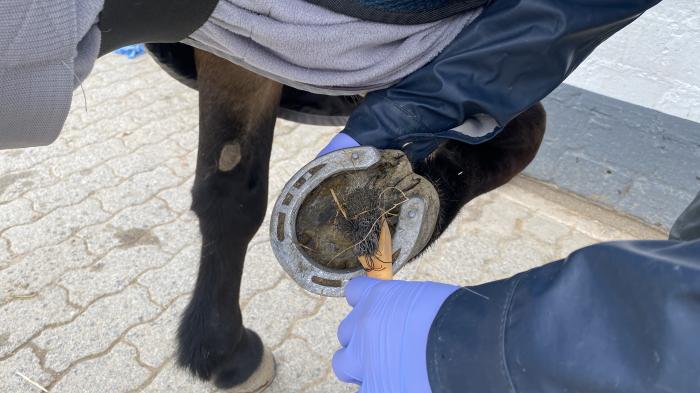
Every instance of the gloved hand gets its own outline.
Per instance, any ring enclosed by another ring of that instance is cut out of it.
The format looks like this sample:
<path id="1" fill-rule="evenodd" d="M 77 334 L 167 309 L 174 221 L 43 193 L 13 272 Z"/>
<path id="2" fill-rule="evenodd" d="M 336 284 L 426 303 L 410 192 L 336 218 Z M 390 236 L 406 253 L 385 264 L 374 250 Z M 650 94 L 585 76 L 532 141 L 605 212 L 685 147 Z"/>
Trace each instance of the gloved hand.
<path id="1" fill-rule="evenodd" d="M 343 348 L 336 352 L 333 358 L 333 368 L 336 375 L 341 381 L 361 385 L 360 393 L 426 393 L 431 391 L 428 379 L 426 360 L 426 352 L 428 337 L 431 325 L 444 301 L 459 287 L 451 285 L 430 282 L 382 281 L 365 277 L 350 280 L 345 290 L 347 301 L 354 308 L 341 323 L 338 330 L 338 338 Z"/>
<path id="2" fill-rule="evenodd" d="M 361 145 L 347 134 L 341 132 L 336 135 L 329 143 L 325 148 L 321 150 L 317 156 L 317 158 L 337 150 L 355 147 L 359 147 Z"/>

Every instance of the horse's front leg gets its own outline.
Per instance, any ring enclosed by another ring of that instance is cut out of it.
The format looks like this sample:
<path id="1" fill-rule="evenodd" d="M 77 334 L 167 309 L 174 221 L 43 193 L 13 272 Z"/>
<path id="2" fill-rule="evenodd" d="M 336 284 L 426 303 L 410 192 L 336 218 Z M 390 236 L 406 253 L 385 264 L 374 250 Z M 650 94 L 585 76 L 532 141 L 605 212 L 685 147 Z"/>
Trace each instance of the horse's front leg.
<path id="1" fill-rule="evenodd" d="M 271 355 L 265 352 L 262 342 L 254 332 L 243 327 L 239 298 L 241 278 L 247 245 L 263 221 L 266 210 L 269 160 L 277 108 L 279 103 L 281 88 L 279 84 L 256 75 L 208 53 L 196 51 L 195 58 L 197 67 L 200 108 L 200 137 L 195 181 L 192 191 L 192 210 L 198 215 L 202 237 L 201 261 L 195 288 L 190 302 L 183 315 L 178 333 L 178 363 L 203 379 L 213 379 L 217 387 L 228 388 L 250 382 L 251 376 L 259 377 L 260 366 L 265 354 L 267 363 L 272 362 Z"/>
<path id="2" fill-rule="evenodd" d="M 546 128 L 546 114 L 542 105 L 538 103 L 524 112 L 508 123 L 501 133 L 489 141 L 474 145 L 451 140 L 444 143 L 424 161 L 417 163 L 414 167 L 415 172 L 428 178 L 438 189 L 440 197 L 440 213 L 437 225 L 431 241 L 436 240 L 457 215 L 462 207 L 474 198 L 502 186 L 524 170 L 534 158 L 541 144 Z"/>

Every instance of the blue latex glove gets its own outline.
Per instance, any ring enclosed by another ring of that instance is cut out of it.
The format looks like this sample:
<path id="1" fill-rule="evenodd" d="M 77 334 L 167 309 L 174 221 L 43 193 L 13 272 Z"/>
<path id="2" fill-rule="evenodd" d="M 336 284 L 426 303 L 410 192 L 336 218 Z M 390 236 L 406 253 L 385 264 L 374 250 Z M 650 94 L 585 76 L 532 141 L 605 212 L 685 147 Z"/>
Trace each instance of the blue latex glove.
<path id="1" fill-rule="evenodd" d="M 321 150 L 317 156 L 317 158 L 337 150 L 355 147 L 359 147 L 361 145 L 347 134 L 341 132 L 334 137 L 325 148 Z"/>
<path id="2" fill-rule="evenodd" d="M 338 338 L 343 348 L 336 352 L 333 358 L 333 368 L 336 375 L 341 381 L 361 385 L 360 393 L 427 393 L 431 391 L 428 378 L 426 359 L 426 352 L 428 337 L 431 325 L 444 301 L 460 287 L 430 282 L 382 281 L 365 277 L 350 280 L 345 290 L 347 301 L 354 308 L 341 323 L 338 330 Z"/>
<path id="3" fill-rule="evenodd" d="M 144 54 L 145 52 L 145 46 L 142 44 L 134 44 L 136 45 L 131 45 L 117 49 L 114 53 L 126 56 L 130 59 L 133 59 Z"/>

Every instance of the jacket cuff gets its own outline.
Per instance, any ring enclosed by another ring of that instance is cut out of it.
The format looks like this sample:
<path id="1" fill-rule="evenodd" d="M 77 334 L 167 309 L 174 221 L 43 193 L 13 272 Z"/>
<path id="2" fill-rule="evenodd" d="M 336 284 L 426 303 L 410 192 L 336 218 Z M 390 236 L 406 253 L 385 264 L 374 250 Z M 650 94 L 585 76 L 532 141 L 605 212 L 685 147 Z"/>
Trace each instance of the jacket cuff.
<path id="1" fill-rule="evenodd" d="M 352 113 L 349 117 L 343 132 L 349 135 L 363 146 L 371 146 L 382 149 L 396 149 L 401 148 L 402 141 L 399 140 L 408 134 L 426 133 L 431 134 L 419 120 L 416 115 L 398 105 L 384 95 L 386 89 L 368 94 L 363 101 Z"/>
<path id="2" fill-rule="evenodd" d="M 520 276 L 509 279 L 458 290 L 445 301 L 431 327 L 426 351 L 428 375 L 431 387 L 433 393 L 465 392 L 498 393 L 513 391 L 508 370 L 504 360 L 504 332 L 512 297 Z"/>

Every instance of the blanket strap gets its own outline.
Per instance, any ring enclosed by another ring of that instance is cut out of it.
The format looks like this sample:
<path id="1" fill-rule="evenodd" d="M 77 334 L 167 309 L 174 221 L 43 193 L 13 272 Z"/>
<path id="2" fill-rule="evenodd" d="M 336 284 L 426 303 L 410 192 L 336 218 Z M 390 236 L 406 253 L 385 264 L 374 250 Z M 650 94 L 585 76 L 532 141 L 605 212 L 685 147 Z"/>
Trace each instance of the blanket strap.
<path id="1" fill-rule="evenodd" d="M 99 27 L 102 33 L 100 56 L 127 45 L 152 42 L 169 43 L 179 42 L 191 34 L 204 24 L 220 0 L 106 0 L 100 16 Z"/>

